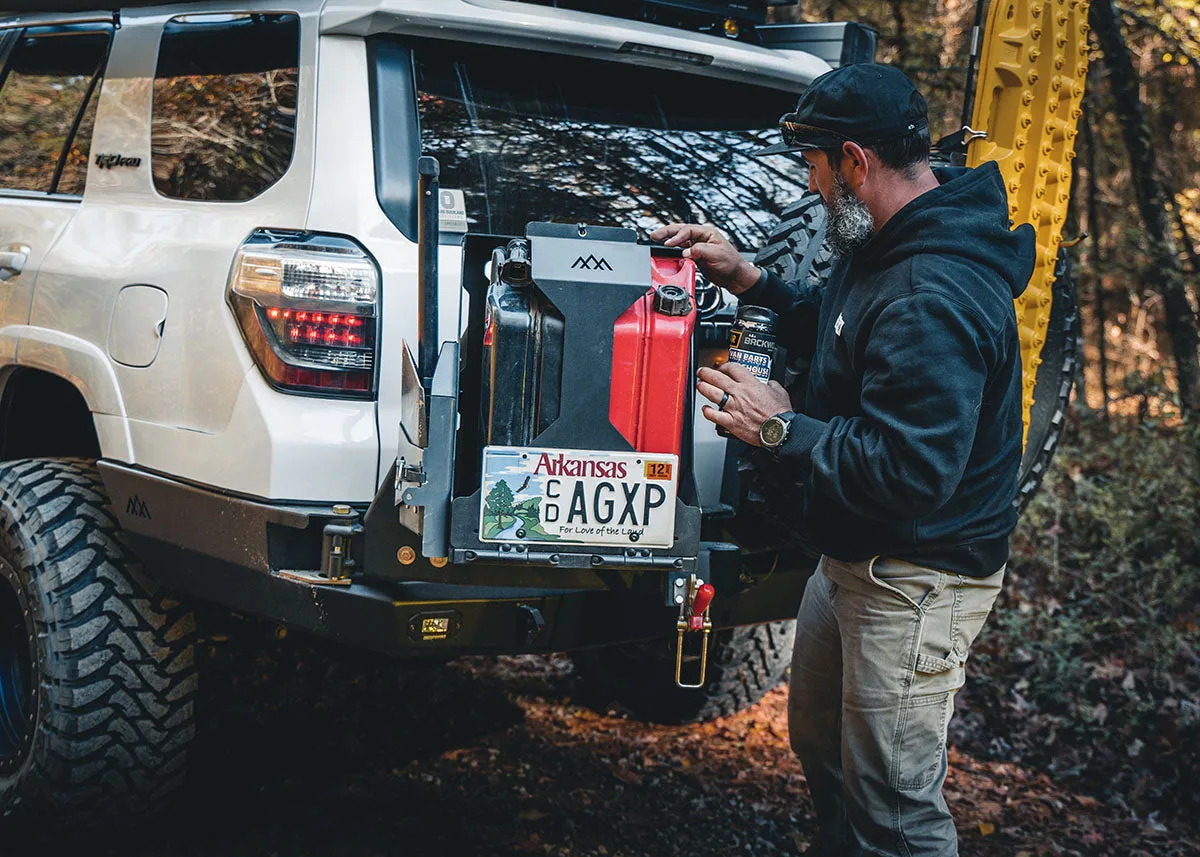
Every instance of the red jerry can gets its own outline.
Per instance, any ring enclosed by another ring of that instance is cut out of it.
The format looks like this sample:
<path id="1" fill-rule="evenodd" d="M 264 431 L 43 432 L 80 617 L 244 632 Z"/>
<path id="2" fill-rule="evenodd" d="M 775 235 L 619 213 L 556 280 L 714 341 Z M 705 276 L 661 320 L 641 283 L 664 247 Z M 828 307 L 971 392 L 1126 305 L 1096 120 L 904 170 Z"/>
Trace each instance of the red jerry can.
<path id="1" fill-rule="evenodd" d="M 687 388 L 692 382 L 690 367 L 693 334 L 696 317 L 694 297 L 696 268 L 692 260 L 673 255 L 651 255 L 651 289 L 618 318 L 614 326 L 610 421 L 637 451 L 680 454 Z"/>

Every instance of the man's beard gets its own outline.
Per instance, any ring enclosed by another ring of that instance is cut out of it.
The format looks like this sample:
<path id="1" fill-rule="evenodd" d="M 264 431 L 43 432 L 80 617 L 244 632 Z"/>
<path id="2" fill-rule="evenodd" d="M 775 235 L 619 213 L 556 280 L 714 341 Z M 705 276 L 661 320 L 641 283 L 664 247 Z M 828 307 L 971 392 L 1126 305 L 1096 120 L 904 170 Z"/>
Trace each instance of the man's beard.
<path id="1" fill-rule="evenodd" d="M 874 234 L 875 224 L 872 215 L 862 200 L 858 198 L 842 176 L 835 172 L 832 199 L 826 203 L 828 217 L 826 239 L 834 255 L 839 257 L 843 257 L 852 253 L 867 243 Z"/>

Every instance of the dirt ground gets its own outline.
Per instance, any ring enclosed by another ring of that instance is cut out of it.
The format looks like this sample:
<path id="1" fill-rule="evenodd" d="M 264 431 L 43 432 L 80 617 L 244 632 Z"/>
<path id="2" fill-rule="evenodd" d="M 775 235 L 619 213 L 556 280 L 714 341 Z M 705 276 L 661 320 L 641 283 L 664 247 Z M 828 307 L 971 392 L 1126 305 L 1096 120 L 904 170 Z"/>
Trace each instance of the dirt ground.
<path id="1" fill-rule="evenodd" d="M 71 853 L 120 857 L 372 857 L 376 855 L 642 855 L 797 855 L 808 850 L 816 826 L 801 769 L 786 745 L 785 691 L 777 689 L 749 711 L 703 726 L 667 727 L 638 724 L 612 709 L 600 714 L 576 702 L 582 690 L 567 657 L 470 658 L 405 675 L 392 664 L 314 643 L 292 634 L 281 640 L 266 632 L 235 642 L 218 634 L 201 646 L 205 675 L 198 745 L 186 794 L 159 823 L 66 846 L 60 830 L 0 839 L 0 855 Z M 1009 764 L 979 761 L 954 750 L 947 788 L 965 857 L 1041 857 L 1045 855 L 1198 855 L 1200 841 L 1125 817 L 1118 810 L 1058 787 L 1046 775 Z"/>

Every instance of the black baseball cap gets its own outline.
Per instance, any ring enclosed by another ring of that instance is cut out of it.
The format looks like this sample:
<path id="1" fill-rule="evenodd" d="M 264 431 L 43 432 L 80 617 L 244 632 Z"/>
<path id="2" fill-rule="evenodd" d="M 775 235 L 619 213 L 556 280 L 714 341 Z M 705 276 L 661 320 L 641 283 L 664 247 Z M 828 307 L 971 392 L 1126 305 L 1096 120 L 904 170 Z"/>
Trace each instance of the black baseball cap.
<path id="1" fill-rule="evenodd" d="M 881 143 L 928 127 L 927 103 L 910 79 L 902 72 L 890 66 L 864 63 L 844 66 L 817 77 L 799 99 L 796 110 L 779 118 L 783 141 L 752 153 L 759 156 L 818 149 L 838 148 L 848 140 L 866 146 Z"/>

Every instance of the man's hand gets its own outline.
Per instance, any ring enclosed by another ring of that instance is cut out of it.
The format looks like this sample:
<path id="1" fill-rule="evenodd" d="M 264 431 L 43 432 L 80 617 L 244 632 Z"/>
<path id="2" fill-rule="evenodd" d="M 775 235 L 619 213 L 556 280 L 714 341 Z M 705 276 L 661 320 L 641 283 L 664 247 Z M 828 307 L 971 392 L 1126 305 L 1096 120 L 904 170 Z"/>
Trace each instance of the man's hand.
<path id="1" fill-rule="evenodd" d="M 725 236 L 713 226 L 673 223 L 649 233 L 652 240 L 661 242 L 670 247 L 680 246 L 684 248 L 684 256 L 693 259 L 710 282 L 726 289 L 736 295 L 746 291 L 758 282 L 760 270 L 742 257 Z"/>
<path id="2" fill-rule="evenodd" d="M 703 405 L 702 412 L 708 420 L 724 428 L 732 435 L 753 446 L 761 446 L 759 431 L 764 421 L 775 415 L 792 410 L 790 399 L 783 386 L 773 380 L 764 384 L 741 364 L 726 363 L 717 370 L 706 368 L 698 369 L 697 391 L 713 403 L 719 404 L 727 393 L 729 397 L 722 411 L 711 405 Z"/>

